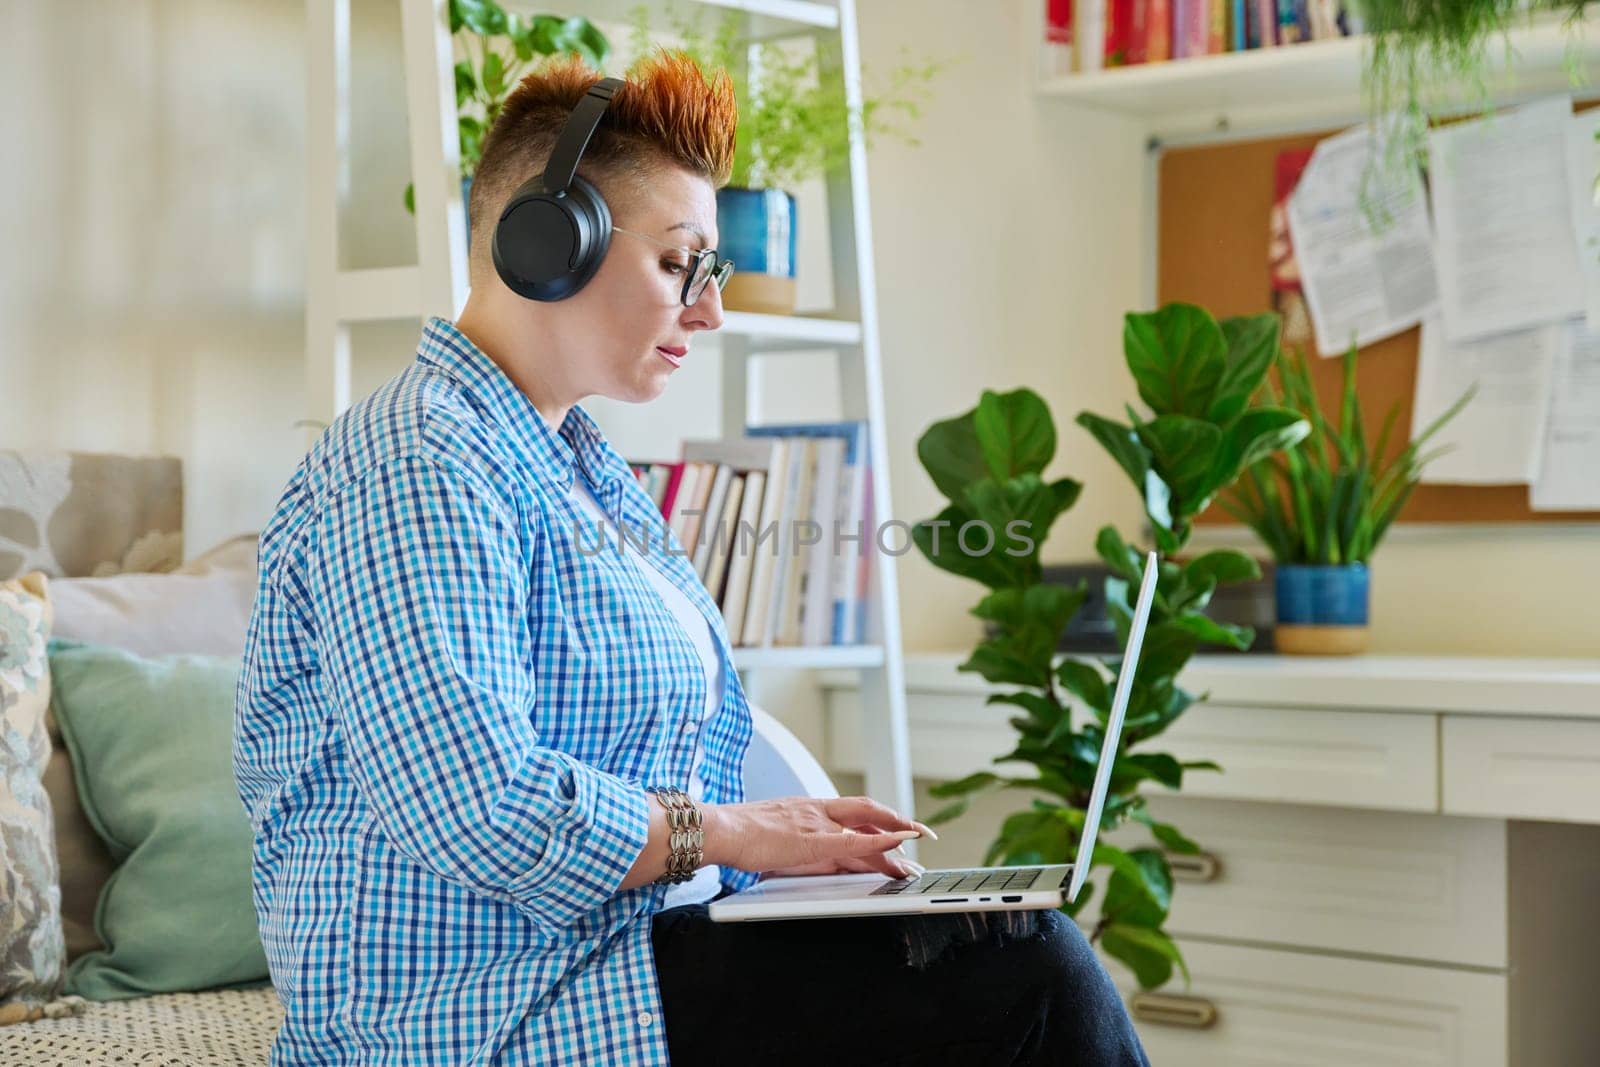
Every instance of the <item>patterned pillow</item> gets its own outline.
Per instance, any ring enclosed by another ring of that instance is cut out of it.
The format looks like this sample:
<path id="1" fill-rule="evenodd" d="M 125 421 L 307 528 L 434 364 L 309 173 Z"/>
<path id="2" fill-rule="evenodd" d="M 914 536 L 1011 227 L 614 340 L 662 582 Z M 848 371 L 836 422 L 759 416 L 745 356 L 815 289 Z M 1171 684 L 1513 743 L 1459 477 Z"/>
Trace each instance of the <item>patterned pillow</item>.
<path id="1" fill-rule="evenodd" d="M 8 905 L 0 915 L 0 1025 L 38 1017 L 60 988 L 64 957 L 58 874 L 50 807 L 41 778 L 51 750 L 45 721 L 51 692 L 46 651 L 53 619 L 44 575 L 35 573 L 0 584 L 0 898 Z"/>

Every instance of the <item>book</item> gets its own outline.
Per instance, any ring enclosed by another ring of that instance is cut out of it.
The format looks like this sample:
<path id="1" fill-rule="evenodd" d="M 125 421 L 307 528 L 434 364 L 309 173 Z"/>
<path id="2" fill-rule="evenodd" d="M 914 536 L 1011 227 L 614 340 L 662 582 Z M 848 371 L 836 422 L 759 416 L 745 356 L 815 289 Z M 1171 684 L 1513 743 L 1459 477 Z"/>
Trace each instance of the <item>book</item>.
<path id="1" fill-rule="evenodd" d="M 807 439 L 794 439 L 788 449 L 784 513 L 780 523 L 778 545 L 779 558 L 775 569 L 771 599 L 763 632 L 763 645 L 797 644 L 801 566 L 799 561 L 801 550 L 797 535 L 799 524 L 809 516 L 812 508 L 812 489 L 816 467 L 816 441 Z"/>
<path id="2" fill-rule="evenodd" d="M 864 640 L 859 622 L 864 599 L 874 536 L 870 506 L 869 425 L 863 420 L 750 427 L 749 434 L 842 439 L 845 447 L 835 500 L 833 525 L 825 534 L 830 546 L 838 545 L 837 559 L 830 568 L 831 602 L 828 644 L 852 644 Z"/>
<path id="3" fill-rule="evenodd" d="M 818 540 L 805 549 L 801 583 L 798 621 L 800 645 L 830 645 L 833 641 L 833 619 L 832 574 L 839 569 L 836 517 L 846 442 L 837 438 L 818 438 L 817 443 L 817 467 L 814 479 L 812 520 L 818 529 Z"/>
<path id="4" fill-rule="evenodd" d="M 1103 50 L 1103 67 L 1109 68 L 1129 65 L 1135 0 L 1107 0 Z"/>
<path id="5" fill-rule="evenodd" d="M 1046 0 L 1044 30 L 1040 61 L 1040 75 L 1047 77 L 1061 76 L 1073 71 L 1074 9 L 1073 0 Z"/>
<path id="6" fill-rule="evenodd" d="M 1250 47 L 1267 48 L 1277 46 L 1277 13 L 1276 0 L 1251 0 L 1251 25 L 1255 35 L 1255 43 Z"/>
<path id="7" fill-rule="evenodd" d="M 1146 25 L 1145 61 L 1152 63 L 1165 61 L 1172 58 L 1172 0 L 1147 0 Z"/>
<path id="8" fill-rule="evenodd" d="M 1230 0 L 1206 0 L 1206 19 L 1205 54 L 1219 54 L 1227 51 L 1227 23 Z"/>
<path id="9" fill-rule="evenodd" d="M 742 643 L 746 608 L 749 596 L 755 553 L 753 538 L 746 540 L 745 530 L 759 531 L 769 472 L 762 470 L 751 470 L 744 477 L 744 489 L 735 528 L 736 533 L 729 559 L 726 579 L 719 601 L 730 645 L 737 646 Z"/>
<path id="10" fill-rule="evenodd" d="M 707 566 L 703 581 L 714 602 L 721 608 L 724 584 L 729 570 L 730 561 L 736 550 L 737 542 L 737 523 L 745 490 L 747 475 L 742 473 L 733 473 L 730 478 L 714 531 L 714 546 L 707 562 Z"/>
<path id="11" fill-rule="evenodd" d="M 1246 9 L 1254 0 L 1230 0 L 1229 19 L 1229 51 L 1243 51 L 1248 47 L 1247 38 L 1247 22 Z"/>
<path id="12" fill-rule="evenodd" d="M 1103 69 L 1107 28 L 1107 0 L 1079 0 L 1075 5 L 1077 19 L 1074 35 L 1078 71 L 1082 73 L 1094 72 Z"/>
<path id="13" fill-rule="evenodd" d="M 710 491 L 707 495 L 703 513 L 699 518 L 700 526 L 699 537 L 693 551 L 692 561 L 696 574 L 709 590 L 710 584 L 707 580 L 710 558 L 722 542 L 723 532 L 719 527 L 723 508 L 734 471 L 729 464 L 715 462 Z"/>
<path id="14" fill-rule="evenodd" d="M 745 645 L 764 646 L 770 644 L 771 605 L 784 542 L 782 536 L 783 524 L 790 509 L 790 483 L 797 475 L 789 443 L 780 439 L 777 443 L 776 459 L 769 469 L 762 503 L 757 535 L 749 549 L 752 561 L 746 612 L 740 632 Z"/>
<path id="15" fill-rule="evenodd" d="M 709 462 L 723 465 L 740 474 L 755 471 L 769 472 L 782 469 L 783 451 L 780 442 L 773 439 L 747 435 L 740 438 L 686 441 L 681 448 L 686 462 Z M 716 518 L 709 528 L 716 545 L 708 547 L 705 559 L 705 570 L 696 570 L 714 597 L 719 594 L 711 572 L 718 566 L 713 559 L 718 552 L 726 556 L 747 555 L 756 550 L 749 543 L 754 538 L 742 538 L 735 519 L 727 515 L 726 493 Z M 756 530 L 756 518 L 749 529 Z M 743 619 L 737 629 L 743 630 Z M 736 628 L 729 625 L 730 634 Z M 741 592 L 741 600 L 748 594 Z"/>

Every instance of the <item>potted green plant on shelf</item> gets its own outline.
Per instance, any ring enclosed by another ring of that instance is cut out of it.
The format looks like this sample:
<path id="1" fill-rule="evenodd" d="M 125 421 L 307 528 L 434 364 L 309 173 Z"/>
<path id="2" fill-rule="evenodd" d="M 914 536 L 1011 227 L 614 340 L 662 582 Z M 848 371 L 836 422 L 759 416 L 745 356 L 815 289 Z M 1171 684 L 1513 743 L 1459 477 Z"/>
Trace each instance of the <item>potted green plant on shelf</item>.
<path id="1" fill-rule="evenodd" d="M 851 128 L 859 129 L 867 144 L 880 136 L 893 136 L 911 144 L 918 143 L 903 124 L 921 117 L 921 92 L 944 65 L 937 62 L 896 67 L 882 93 L 864 96 L 860 107 L 852 108 L 847 100 L 842 66 L 837 52 L 819 40 L 771 40 L 751 44 L 745 37 L 740 13 L 728 11 L 708 31 L 698 9 L 691 14 L 670 7 L 666 17 L 673 46 L 691 56 L 706 74 L 725 69 L 733 80 L 739 117 L 731 179 L 717 196 L 720 252 L 738 266 L 721 295 L 725 309 L 779 314 L 792 314 L 796 303 L 796 186 L 843 166 L 849 157 Z M 643 55 L 655 40 L 648 7 L 633 9 L 633 51 Z"/>
<path id="2" fill-rule="evenodd" d="M 1186 772 L 1220 768 L 1142 749 L 1171 726 L 1197 698 L 1178 686 L 1179 673 L 1202 641 L 1247 648 L 1253 632 L 1214 621 L 1203 612 L 1218 586 L 1260 576 L 1255 560 L 1233 549 L 1217 549 L 1178 563 L 1195 515 L 1248 467 L 1309 431 L 1295 411 L 1251 404 L 1278 348 L 1278 319 L 1270 314 L 1218 322 L 1202 308 L 1176 304 L 1125 317 L 1124 354 L 1149 414 L 1130 411 L 1127 425 L 1085 411 L 1077 419 L 1116 460 L 1140 493 L 1159 554 L 1157 592 L 1102 816 L 1108 834 L 1132 819 L 1145 825 L 1160 848 L 1097 843 L 1091 864 L 1110 871 L 1090 937 L 1130 967 L 1142 987 L 1155 988 L 1184 966 L 1180 950 L 1163 929 L 1174 889 L 1165 850 L 1191 854 L 1199 846 L 1149 812 L 1142 789 L 1148 782 L 1177 791 Z M 1030 763 L 1037 772 L 1022 777 L 980 772 L 933 788 L 933 795 L 954 801 L 926 821 L 942 824 L 962 814 L 975 796 L 1004 788 L 1036 793 L 1031 805 L 1003 820 L 984 864 L 1066 863 L 1074 861 L 1121 659 L 1057 658 L 1063 632 L 1085 599 L 1085 589 L 1043 582 L 1038 552 L 1055 520 L 1074 504 L 1081 488 L 1071 478 L 1044 479 L 1056 447 L 1055 425 L 1043 400 L 1025 388 L 1005 395 L 986 391 L 973 411 L 931 426 L 918 441 L 918 457 L 949 505 L 913 529 L 914 543 L 936 567 L 983 584 L 988 591 L 971 612 L 993 627 L 960 668 L 1012 689 L 991 695 L 987 703 L 1015 708 L 1016 748 L 993 761 Z M 1126 641 L 1144 557 L 1114 526 L 1101 528 L 1094 547 L 1111 572 L 1104 592 L 1120 641 Z M 1094 895 L 1088 890 L 1064 910 L 1076 917 Z"/>
<path id="3" fill-rule="evenodd" d="M 546 57 L 572 54 L 599 68 L 611 53 L 606 36 L 585 18 L 540 14 L 525 16 L 506 10 L 494 0 L 449 0 L 449 24 L 459 59 L 454 65 L 463 205 L 467 204 L 472 176 L 480 159 L 484 140 L 506 98 L 533 64 Z M 407 212 L 415 212 L 413 184 L 407 183 L 404 196 Z"/>
<path id="4" fill-rule="evenodd" d="M 1305 355 L 1286 349 L 1277 358 L 1278 390 L 1264 382 L 1265 397 L 1299 412 L 1311 427 L 1308 437 L 1281 453 L 1255 462 L 1221 506 L 1252 529 L 1275 558 L 1276 621 L 1273 641 L 1278 652 L 1305 654 L 1352 654 L 1366 649 L 1370 593 L 1369 560 L 1414 490 L 1427 463 L 1444 449 L 1423 453 L 1424 446 L 1471 400 L 1471 389 L 1414 439 L 1391 455 L 1390 442 L 1401 409 L 1398 402 L 1389 410 L 1375 442 L 1369 443 L 1356 387 L 1358 352 L 1352 346 L 1343 357 L 1343 382 L 1337 428 L 1320 408 Z"/>

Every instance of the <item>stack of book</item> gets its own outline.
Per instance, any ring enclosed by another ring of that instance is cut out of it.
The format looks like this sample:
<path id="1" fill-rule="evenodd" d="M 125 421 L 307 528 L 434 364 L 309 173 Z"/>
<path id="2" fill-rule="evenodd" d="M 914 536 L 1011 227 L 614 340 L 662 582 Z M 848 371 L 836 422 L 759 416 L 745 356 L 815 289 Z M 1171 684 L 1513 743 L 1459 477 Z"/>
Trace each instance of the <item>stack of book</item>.
<path id="1" fill-rule="evenodd" d="M 867 426 L 864 421 L 751 427 L 738 439 L 686 441 L 679 461 L 631 463 L 637 479 L 656 502 L 701 579 L 720 608 L 731 643 L 736 646 L 856 645 L 866 639 L 867 596 L 874 545 Z"/>
<path id="2" fill-rule="evenodd" d="M 1043 46 L 1043 72 L 1050 76 L 1215 54 L 1251 50 L 1359 34 L 1364 30 L 1357 12 L 1339 0 L 1046 0 Z"/>

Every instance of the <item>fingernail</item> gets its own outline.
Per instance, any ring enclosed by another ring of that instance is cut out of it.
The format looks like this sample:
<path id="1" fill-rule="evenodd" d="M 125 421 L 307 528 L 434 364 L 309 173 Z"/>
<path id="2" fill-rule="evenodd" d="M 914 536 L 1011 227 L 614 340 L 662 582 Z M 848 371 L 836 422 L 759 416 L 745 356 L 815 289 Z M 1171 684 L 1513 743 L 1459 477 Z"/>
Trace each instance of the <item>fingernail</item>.
<path id="1" fill-rule="evenodd" d="M 914 872 L 916 876 L 920 877 L 926 871 L 925 867 L 916 861 L 906 860 L 901 860 L 901 866 Z"/>
<path id="2" fill-rule="evenodd" d="M 915 839 L 923 835 L 917 830 L 894 831 L 888 835 L 900 841 Z"/>
<path id="3" fill-rule="evenodd" d="M 920 828 L 921 834 L 932 840 L 938 841 L 938 835 L 929 827 L 919 822 L 915 824 Z"/>

